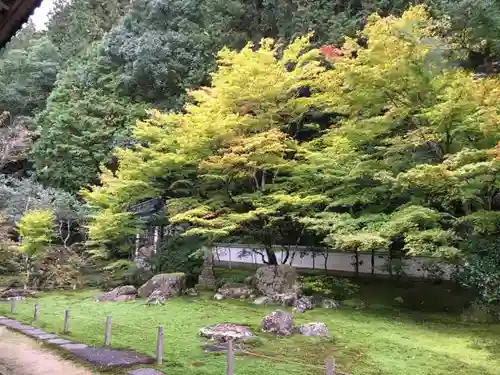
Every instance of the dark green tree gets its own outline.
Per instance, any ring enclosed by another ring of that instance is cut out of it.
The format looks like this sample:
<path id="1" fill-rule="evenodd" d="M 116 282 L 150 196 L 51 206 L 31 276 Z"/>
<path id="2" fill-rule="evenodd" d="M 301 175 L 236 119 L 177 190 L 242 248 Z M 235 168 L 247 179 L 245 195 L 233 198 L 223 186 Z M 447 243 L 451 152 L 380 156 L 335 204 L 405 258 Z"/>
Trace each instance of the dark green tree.
<path id="1" fill-rule="evenodd" d="M 0 57 L 0 113 L 7 110 L 13 118 L 19 115 L 31 116 L 43 109 L 46 100 L 53 88 L 62 63 L 62 59 L 56 48 L 45 35 L 36 32 L 28 25 L 28 30 L 24 31 L 10 43 Z"/>
<path id="2" fill-rule="evenodd" d="M 121 17 L 126 13 L 130 4 L 130 0 L 56 0 L 47 25 L 47 32 L 48 36 L 52 42 L 58 49 L 66 62 L 87 48 L 94 42 L 101 40 L 104 34 L 120 21 Z"/>
<path id="3" fill-rule="evenodd" d="M 139 118 L 145 115 L 145 105 L 131 102 L 127 97 L 116 96 L 116 75 L 101 61 L 98 44 L 95 48 L 69 66 L 67 70 L 60 76 L 57 86 L 49 97 L 46 108 L 37 118 L 37 137 L 32 154 L 32 160 L 35 167 L 37 176 L 51 186 L 71 191 L 78 191 L 82 186 L 97 182 L 96 176 L 102 163 L 112 162 L 111 149 L 125 137 L 130 126 Z"/>

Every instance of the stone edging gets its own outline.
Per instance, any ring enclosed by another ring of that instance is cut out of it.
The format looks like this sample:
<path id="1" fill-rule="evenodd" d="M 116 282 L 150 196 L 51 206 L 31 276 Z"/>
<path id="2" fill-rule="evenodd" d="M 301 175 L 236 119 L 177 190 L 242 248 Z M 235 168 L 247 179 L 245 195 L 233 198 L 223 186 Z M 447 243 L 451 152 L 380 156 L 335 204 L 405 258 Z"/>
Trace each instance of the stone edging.
<path id="1" fill-rule="evenodd" d="M 124 363 L 117 362 L 116 357 L 120 357 L 120 355 L 124 355 L 131 362 L 124 364 L 131 366 L 139 364 L 153 363 L 153 358 L 140 355 L 134 352 L 128 351 L 117 350 L 110 348 L 89 348 L 88 345 L 57 337 L 57 335 L 49 333 L 37 328 L 23 324 L 15 319 L 9 318 L 4 316 L 0 316 L 0 325 L 20 333 L 47 344 L 55 346 L 70 353 L 76 357 L 92 366 L 108 368 L 113 367 L 123 367 Z M 92 362 L 92 355 L 86 352 L 84 356 L 84 351 L 100 352 L 100 350 L 109 355 L 110 359 L 107 364 Z M 149 368 L 140 368 L 129 371 L 128 375 L 163 375 L 163 373 L 155 369 Z"/>

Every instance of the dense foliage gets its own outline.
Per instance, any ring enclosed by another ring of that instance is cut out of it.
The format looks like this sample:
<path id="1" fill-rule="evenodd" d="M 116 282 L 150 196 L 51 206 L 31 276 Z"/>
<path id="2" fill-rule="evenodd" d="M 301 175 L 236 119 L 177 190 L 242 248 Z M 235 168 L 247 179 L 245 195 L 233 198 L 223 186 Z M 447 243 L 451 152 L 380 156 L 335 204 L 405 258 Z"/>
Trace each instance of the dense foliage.
<path id="1" fill-rule="evenodd" d="M 318 251 L 341 250 L 352 253 L 357 273 L 359 252 L 372 252 L 372 270 L 376 253 L 388 253 L 390 273 L 401 257 L 423 255 L 461 265 L 461 281 L 480 290 L 484 301 L 493 302 L 500 226 L 500 197 L 497 177 L 500 104 L 498 75 L 500 8 L 494 0 L 445 0 L 413 1 L 409 0 L 325 1 L 170 0 L 124 1 L 58 0 L 44 32 L 29 24 L 0 54 L 0 150 L 1 154 L 0 211 L 14 229 L 30 210 L 50 210 L 55 234 L 51 240 L 71 252 L 73 243 L 87 242 L 93 253 L 123 259 L 134 253 L 134 237 L 145 224 L 130 213 L 131 206 L 155 197 L 164 200 L 166 221 L 172 228 L 181 229 L 190 246 L 179 245 L 175 236 L 151 264 L 159 270 L 188 267 L 195 274 L 200 261 L 189 257 L 200 242 L 207 245 L 221 240 L 254 243 L 265 249 L 261 256 L 270 264 L 278 263 L 273 250 L 280 245 L 287 255 L 298 245 L 312 246 Z M 88 232 L 84 225 L 89 207 L 92 211 Z"/>
<path id="2" fill-rule="evenodd" d="M 0 60 L 0 113 L 6 111 L 14 117 L 19 115 L 32 116 L 44 108 L 46 100 L 55 85 L 57 75 L 61 67 L 62 59 L 57 49 L 46 36 L 35 31 L 33 24 L 28 24 L 18 37 L 3 51 Z"/>

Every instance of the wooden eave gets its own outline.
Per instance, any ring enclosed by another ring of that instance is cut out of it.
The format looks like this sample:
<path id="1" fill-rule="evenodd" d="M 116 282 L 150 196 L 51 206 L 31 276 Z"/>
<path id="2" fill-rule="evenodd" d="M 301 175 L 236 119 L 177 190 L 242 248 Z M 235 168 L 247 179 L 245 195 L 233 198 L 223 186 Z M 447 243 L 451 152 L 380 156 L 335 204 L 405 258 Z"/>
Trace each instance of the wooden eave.
<path id="1" fill-rule="evenodd" d="M 0 49 L 4 47 L 8 42 L 27 21 L 37 7 L 41 4 L 42 0 L 0 0 Z"/>

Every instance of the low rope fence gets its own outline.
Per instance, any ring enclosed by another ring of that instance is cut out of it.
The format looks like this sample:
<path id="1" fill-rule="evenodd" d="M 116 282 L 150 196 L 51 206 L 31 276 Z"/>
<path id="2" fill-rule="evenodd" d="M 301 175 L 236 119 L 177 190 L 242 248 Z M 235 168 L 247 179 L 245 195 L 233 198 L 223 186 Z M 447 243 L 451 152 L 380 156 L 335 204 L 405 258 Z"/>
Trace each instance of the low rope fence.
<path id="1" fill-rule="evenodd" d="M 337 369 L 335 361 L 333 357 L 326 358 L 324 366 L 321 366 L 298 361 L 293 361 L 252 352 L 238 345 L 232 340 L 228 340 L 224 348 L 224 352 L 226 352 L 226 375 L 235 375 L 235 355 L 239 353 L 247 356 L 294 366 L 298 368 L 313 370 L 319 374 L 334 375 L 351 375 Z M 115 321 L 110 313 L 102 317 L 102 323 L 96 323 L 103 328 L 102 339 L 104 347 L 111 347 L 112 341 L 113 329 L 119 329 L 121 333 L 128 331 L 134 331 L 134 340 L 140 340 L 141 334 L 155 327 L 132 327 Z M 171 335 L 165 329 L 165 324 L 160 324 L 156 327 L 155 342 L 154 341 L 156 365 L 161 365 L 164 363 L 165 347 L 165 337 L 179 341 L 179 336 Z M 82 315 L 73 316 L 71 309 L 66 309 L 62 315 L 51 311 L 48 315 L 52 317 L 61 316 L 61 333 L 65 335 L 70 335 L 72 321 L 80 321 L 84 320 L 90 323 L 90 319 Z M 38 325 L 43 322 L 41 316 L 43 317 L 42 310 L 40 304 L 36 303 L 33 307 L 33 313 L 30 325 Z M 15 318 L 18 312 L 18 304 L 24 302 L 17 300 L 10 300 L 8 311 L 11 318 Z M 199 345 L 201 341 L 183 336 L 182 339 Z M 95 320 L 92 320 L 92 324 L 96 325 Z M 287 374 L 292 373 L 287 368 Z"/>

